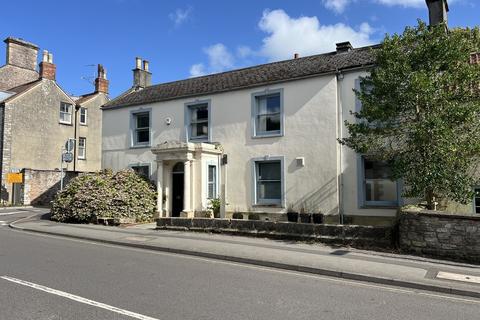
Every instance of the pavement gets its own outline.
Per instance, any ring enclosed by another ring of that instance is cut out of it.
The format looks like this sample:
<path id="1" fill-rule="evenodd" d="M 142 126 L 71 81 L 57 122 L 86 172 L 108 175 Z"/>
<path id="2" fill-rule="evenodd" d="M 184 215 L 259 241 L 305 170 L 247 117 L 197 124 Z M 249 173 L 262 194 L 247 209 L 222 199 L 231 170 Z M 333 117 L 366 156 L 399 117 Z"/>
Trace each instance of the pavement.
<path id="1" fill-rule="evenodd" d="M 175 231 L 155 230 L 155 224 L 143 224 L 126 227 L 91 225 L 65 224 L 48 221 L 47 209 L 41 213 L 36 212 L 8 222 L 11 228 L 27 232 L 32 232 L 138 248 L 207 258 L 320 275 L 393 286 L 480 298 L 480 266 L 391 253 L 360 250 L 343 247 L 334 247 L 315 243 L 315 244 L 215 234 Z M 2 214 L 0 210 L 0 224 L 2 219 Z"/>

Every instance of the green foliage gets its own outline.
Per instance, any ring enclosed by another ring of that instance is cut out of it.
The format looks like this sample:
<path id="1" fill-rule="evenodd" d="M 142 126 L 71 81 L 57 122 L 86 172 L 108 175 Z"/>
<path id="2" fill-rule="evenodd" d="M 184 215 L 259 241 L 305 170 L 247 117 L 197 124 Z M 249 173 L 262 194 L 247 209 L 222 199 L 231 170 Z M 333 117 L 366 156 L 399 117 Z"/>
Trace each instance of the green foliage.
<path id="1" fill-rule="evenodd" d="M 480 65 L 469 64 L 470 53 L 480 51 L 480 29 L 456 29 L 446 32 L 443 25 L 431 27 L 420 21 L 417 27 L 407 27 L 402 35 L 386 36 L 380 48 L 375 50 L 377 64 L 368 77 L 361 79 L 361 90 L 355 93 L 362 104 L 362 110 L 354 114 L 357 119 L 354 123 L 345 122 L 350 136 L 339 141 L 358 152 L 376 159 L 392 161 L 394 179 L 403 179 L 405 186 L 404 197 L 425 198 L 431 208 L 434 197 L 450 199 L 463 203 L 471 201 L 471 186 L 477 182 L 477 165 L 480 153 Z"/>
<path id="2" fill-rule="evenodd" d="M 257 213 L 252 213 L 248 214 L 248 220 L 260 220 L 260 215 Z"/>
<path id="3" fill-rule="evenodd" d="M 244 218 L 242 213 L 238 212 L 234 212 L 232 216 L 233 219 L 242 219 Z"/>
<path id="4" fill-rule="evenodd" d="M 221 200 L 219 198 L 209 199 L 210 206 L 209 204 L 208 210 L 212 210 L 213 213 L 215 218 L 218 218 L 220 215 Z"/>
<path id="5" fill-rule="evenodd" d="M 136 222 L 147 222 L 153 220 L 153 216 L 156 210 L 156 192 L 153 186 L 143 178 L 139 176 L 131 169 L 127 169 L 113 173 L 110 169 L 96 173 L 81 175 L 71 180 L 64 190 L 58 193 L 52 203 L 52 220 L 63 222 L 87 223 L 93 221 L 98 217 L 118 219 L 135 219 Z"/>

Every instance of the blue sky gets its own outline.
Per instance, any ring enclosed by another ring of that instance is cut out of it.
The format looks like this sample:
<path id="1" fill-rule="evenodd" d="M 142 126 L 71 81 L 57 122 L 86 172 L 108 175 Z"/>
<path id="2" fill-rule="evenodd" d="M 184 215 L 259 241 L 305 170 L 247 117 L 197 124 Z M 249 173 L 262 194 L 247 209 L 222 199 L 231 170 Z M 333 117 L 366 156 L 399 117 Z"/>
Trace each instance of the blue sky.
<path id="1" fill-rule="evenodd" d="M 92 78 L 96 69 L 90 65 L 100 63 L 107 69 L 112 98 L 131 86 L 135 56 L 149 60 L 154 84 L 273 61 L 290 58 L 296 51 L 302 56 L 334 50 L 335 43 L 348 40 L 356 47 L 380 42 L 386 33 L 402 32 L 406 25 L 415 25 L 417 19 L 428 20 L 425 0 L 262 0 L 224 1 L 102 0 L 67 0 L 59 1 L 17 0 L 2 3 L 2 17 L 0 21 L 0 37 L 14 36 L 30 41 L 53 53 L 57 69 L 57 81 L 67 92 L 77 95 L 92 91 L 93 86 L 81 77 Z M 450 0 L 449 26 L 474 26 L 479 24 L 480 0 Z M 0 51 L 0 59 L 5 60 L 5 49 Z"/>

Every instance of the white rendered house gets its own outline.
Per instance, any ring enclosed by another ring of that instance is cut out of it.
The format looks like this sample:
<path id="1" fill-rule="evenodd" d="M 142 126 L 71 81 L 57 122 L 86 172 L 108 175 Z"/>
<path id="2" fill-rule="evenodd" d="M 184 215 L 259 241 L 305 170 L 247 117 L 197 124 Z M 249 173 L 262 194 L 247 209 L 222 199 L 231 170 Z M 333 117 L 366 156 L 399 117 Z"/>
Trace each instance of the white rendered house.
<path id="1" fill-rule="evenodd" d="M 338 44 L 335 52 L 277 62 L 211 75 L 155 85 L 151 85 L 147 62 L 137 58 L 133 87 L 103 107 L 103 167 L 117 169 L 131 167 L 155 181 L 158 187 L 159 216 L 199 216 L 209 205 L 209 199 L 220 198 L 222 202 L 221 216 L 230 217 L 233 212 L 258 212 L 263 217 L 284 220 L 288 210 L 322 213 L 335 222 L 342 216 L 357 218 L 394 217 L 401 200 L 399 183 L 390 181 L 388 167 L 381 163 L 369 160 L 340 145 L 337 140 L 346 134 L 344 120 L 355 121 L 350 112 L 361 107 L 353 91 L 359 85 L 359 77 L 365 76 L 373 64 L 372 47 L 354 48 L 347 42 Z"/>

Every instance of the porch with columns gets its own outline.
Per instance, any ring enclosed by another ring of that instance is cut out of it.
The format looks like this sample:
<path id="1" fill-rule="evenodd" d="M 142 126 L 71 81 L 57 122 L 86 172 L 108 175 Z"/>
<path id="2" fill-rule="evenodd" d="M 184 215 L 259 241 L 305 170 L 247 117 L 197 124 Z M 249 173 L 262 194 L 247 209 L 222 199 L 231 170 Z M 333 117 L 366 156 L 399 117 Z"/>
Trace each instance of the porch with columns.
<path id="1" fill-rule="evenodd" d="M 176 164 L 183 163 L 183 207 L 179 216 L 188 217 L 194 217 L 195 211 L 206 210 L 205 191 L 206 182 L 202 179 L 205 165 L 207 160 L 217 161 L 220 166 L 220 158 L 222 154 L 221 148 L 217 145 L 206 143 L 191 143 L 176 141 L 167 141 L 152 148 L 152 153 L 156 155 L 157 171 L 157 205 L 159 217 L 171 217 L 173 212 L 173 191 L 174 184 L 173 169 Z"/>

